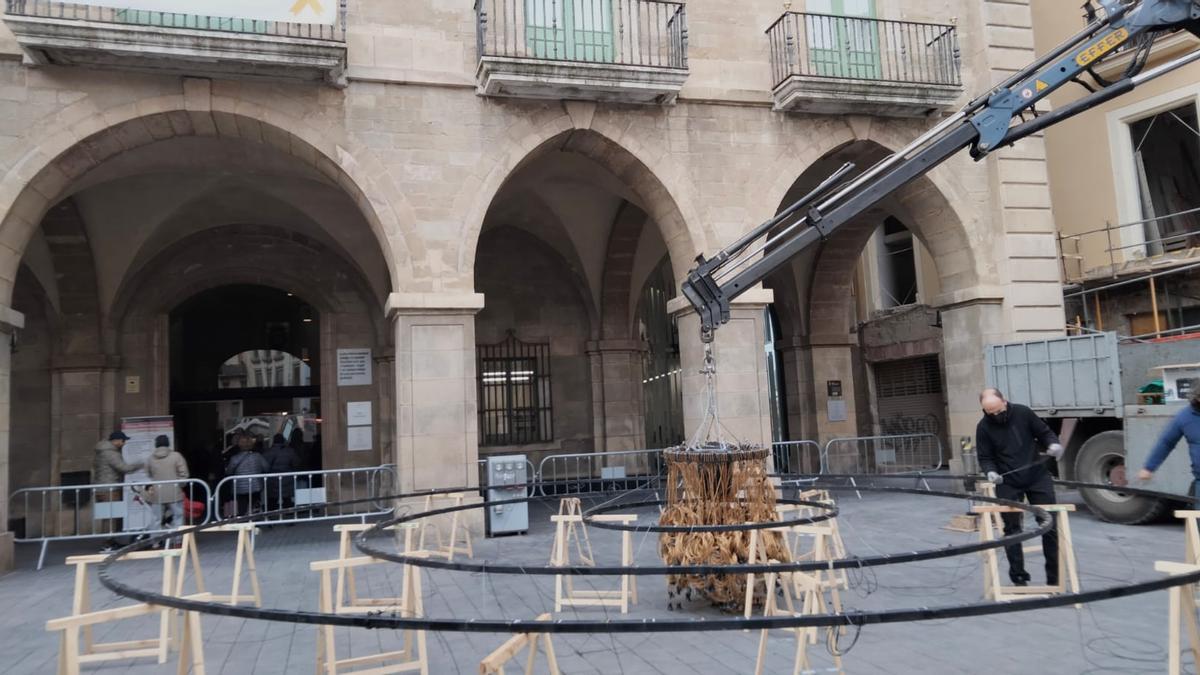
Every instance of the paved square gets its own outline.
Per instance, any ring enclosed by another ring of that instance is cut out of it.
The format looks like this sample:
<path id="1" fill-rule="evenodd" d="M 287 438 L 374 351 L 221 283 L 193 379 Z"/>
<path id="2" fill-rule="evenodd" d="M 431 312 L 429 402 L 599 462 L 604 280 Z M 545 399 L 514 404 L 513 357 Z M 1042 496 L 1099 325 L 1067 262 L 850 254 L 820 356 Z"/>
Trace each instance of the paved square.
<path id="1" fill-rule="evenodd" d="M 1117 673 L 1164 672 L 1166 663 L 1167 597 L 1163 592 L 1084 606 L 988 617 L 865 627 L 843 661 L 850 673 Z M 752 673 L 759 634 L 736 631 L 716 633 L 554 636 L 555 647 L 564 673 Z M 54 673 L 57 651 L 56 637 L 44 631 L 45 620 L 70 613 L 72 577 L 62 560 L 64 554 L 95 551 L 93 544 L 52 546 L 45 570 L 35 572 L 36 546 L 20 546 L 20 570 L 0 578 L 0 648 L 8 674 Z M 953 516 L 964 511 L 964 502 L 917 496 L 867 493 L 861 500 L 848 493 L 840 498 L 842 535 L 852 555 L 907 551 L 970 541 L 975 537 L 942 529 Z M 1183 560 L 1183 528 L 1174 523 L 1137 527 L 1104 524 L 1082 509 L 1072 519 L 1082 586 L 1091 589 L 1155 578 L 1154 560 Z M 314 673 L 316 627 L 210 616 L 203 620 L 208 673 Z M 855 587 L 842 595 L 848 607 L 858 609 L 902 608 L 972 603 L 982 600 L 981 559 L 971 555 L 952 559 L 888 567 L 852 577 Z M 532 618 L 553 609 L 553 577 L 513 577 L 432 571 L 425 581 L 425 612 L 436 617 Z M 314 611 L 317 606 L 317 575 L 308 570 L 308 561 L 336 557 L 337 544 L 329 523 L 267 529 L 258 537 L 257 556 L 266 607 Z M 550 501 L 531 506 L 531 532 L 525 536 L 476 539 L 476 559 L 544 566 L 548 561 L 553 535 L 548 516 L 558 505 Z M 478 661 L 507 638 L 499 634 L 429 634 L 431 673 L 478 672 Z M 213 533 L 199 540 L 209 590 L 228 589 L 233 565 L 233 535 Z M 339 659 L 398 648 L 396 632 L 338 629 Z M 661 579 L 641 577 L 639 603 L 629 617 L 680 618 L 667 610 L 665 584 Z M 359 573 L 359 596 L 398 596 L 400 569 L 382 564 Z M 148 618 L 100 627 L 96 638 L 105 641 L 150 637 L 157 623 Z M 777 631 L 770 640 L 767 673 L 790 672 L 794 645 L 789 634 Z M 591 530 L 591 538 L 600 564 L 619 564 L 619 533 Z M 151 589 L 159 584 L 157 563 L 123 563 L 119 575 Z M 84 672 L 168 673 L 176 666 L 141 662 L 85 668 Z M 635 557 L 639 564 L 658 564 L 655 536 L 634 534 Z M 93 582 L 94 609 L 127 603 Z M 563 618 L 619 617 L 613 610 L 581 609 L 560 614 Z M 809 650 L 816 670 L 833 667 L 824 643 Z M 695 617 L 720 615 L 698 604 L 684 611 Z M 1036 553 L 1028 563 L 1036 584 L 1043 580 Z M 616 581 L 584 579 L 578 586 L 603 588 Z M 642 521 L 654 516 L 649 510 L 641 511 Z M 1079 501 L 1068 492 L 1062 501 Z"/>

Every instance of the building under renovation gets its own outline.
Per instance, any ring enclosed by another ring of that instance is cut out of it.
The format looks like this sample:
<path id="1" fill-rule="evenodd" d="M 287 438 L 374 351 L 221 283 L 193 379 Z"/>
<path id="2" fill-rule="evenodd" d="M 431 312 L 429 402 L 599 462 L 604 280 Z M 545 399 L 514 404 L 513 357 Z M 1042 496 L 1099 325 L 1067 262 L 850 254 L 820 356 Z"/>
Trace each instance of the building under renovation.
<path id="1" fill-rule="evenodd" d="M 917 136 L 964 101 L 1032 60 L 1035 46 L 1028 1 L 743 0 L 346 0 L 265 0 L 279 16 L 211 17 L 39 0 L 7 0 L 0 27 L 0 316 L 7 346 L 0 353 L 0 522 L 7 523 L 8 494 L 25 487 L 88 482 L 94 444 L 129 417 L 173 415 L 176 444 L 199 476 L 216 474 L 230 424 L 252 415 L 290 415 L 303 438 L 305 467 L 329 469 L 395 463 L 403 490 L 475 483 L 478 458 L 492 454 L 587 453 L 673 444 L 693 432 L 703 412 L 699 323 L 676 292 L 689 266 L 775 214 L 847 161 L 863 169 Z M 1034 138 L 978 163 L 962 155 L 900 191 L 737 302 L 732 322 L 717 334 L 719 405 L 727 432 L 748 443 L 923 431 L 951 439 L 974 431 L 986 343 L 1062 333 L 1063 302 L 1043 143 Z"/>

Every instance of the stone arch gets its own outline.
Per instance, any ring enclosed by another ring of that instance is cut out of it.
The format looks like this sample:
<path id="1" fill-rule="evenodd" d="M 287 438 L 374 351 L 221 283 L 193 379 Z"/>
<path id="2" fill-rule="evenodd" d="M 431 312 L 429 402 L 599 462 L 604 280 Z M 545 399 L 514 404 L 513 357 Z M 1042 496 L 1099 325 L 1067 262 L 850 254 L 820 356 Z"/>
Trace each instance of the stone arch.
<path id="1" fill-rule="evenodd" d="M 575 292 L 574 294 L 589 321 L 588 333 L 594 340 L 600 332 L 601 314 L 590 292 L 587 281 L 571 263 L 561 250 L 538 237 L 520 228 L 512 226 L 499 226 L 487 230 L 483 235 L 508 236 L 516 238 L 523 246 L 537 251 L 556 263 L 557 272 L 565 278 Z"/>
<path id="2" fill-rule="evenodd" d="M 634 262 L 643 229 L 647 223 L 647 215 L 634 205 L 626 203 L 621 209 L 614 221 L 607 248 L 601 294 L 601 339 L 635 339 L 633 314 L 636 310 L 633 300 L 633 282 Z"/>
<path id="3" fill-rule="evenodd" d="M 676 274 L 691 268 L 697 255 L 710 239 L 694 206 L 682 171 L 665 164 L 665 159 L 655 163 L 634 139 L 625 139 L 620 128 L 607 129 L 600 119 L 588 119 L 586 128 L 577 127 L 571 115 L 563 114 L 530 131 L 528 135 L 512 144 L 508 152 L 500 158 L 476 189 L 462 191 L 475 197 L 474 204 L 461 208 L 469 214 L 464 220 L 458 264 L 461 275 L 470 279 L 479 240 L 488 211 L 508 179 L 525 166 L 550 150 L 574 152 L 589 158 L 614 175 L 631 190 L 639 206 L 658 226 L 667 245 Z"/>
<path id="4" fill-rule="evenodd" d="M 391 335 L 376 297 L 352 264 L 320 242 L 290 231 L 268 226 L 224 225 L 187 236 L 158 253 L 151 261 L 123 281 L 110 314 L 113 329 L 118 329 L 130 315 L 135 303 L 140 303 L 142 313 L 168 313 L 188 299 L 207 290 L 230 285 L 260 285 L 295 293 L 323 314 L 344 313 L 349 310 L 344 295 L 335 284 L 341 281 L 374 310 L 367 313 L 377 345 L 390 344 Z M 212 251 L 237 248 L 241 242 L 270 239 L 273 256 L 293 257 L 307 262 L 286 267 L 264 263 L 269 262 L 240 256 L 236 265 L 211 264 Z"/>
<path id="5" fill-rule="evenodd" d="M 987 261 L 987 246 L 971 243 L 979 238 L 967 234 L 985 229 L 980 221 L 987 213 L 972 214 L 967 221 L 953 206 L 975 201 L 953 168 L 971 162 L 963 155 L 911 182 L 885 199 L 883 208 L 893 212 L 905 222 L 934 258 L 944 294 L 967 289 L 978 285 L 995 267 Z M 805 137 L 816 141 L 810 145 L 798 145 L 781 154 L 781 158 L 771 169 L 773 184 L 767 189 L 761 220 L 767 220 L 785 206 L 799 184 L 815 185 L 840 165 L 842 158 L 856 155 L 866 161 L 856 161 L 858 170 L 865 170 L 925 131 L 916 122 L 873 122 L 860 127 L 856 119 L 824 121 L 822 132 Z M 794 167 L 799 164 L 808 168 L 797 178 Z"/>
<path id="6" fill-rule="evenodd" d="M 24 147 L 13 151 L 22 158 L 0 178 L 0 249 L 6 253 L 0 261 L 0 302 L 10 303 L 17 264 L 47 210 L 69 192 L 72 182 L 91 169 L 124 151 L 177 136 L 220 136 L 269 145 L 320 171 L 331 183 L 344 189 L 364 216 L 378 240 L 389 269 L 393 291 L 415 276 L 414 266 L 424 266 L 424 256 L 418 242 L 413 249 L 406 235 L 415 219 L 398 184 L 380 160 L 363 144 L 350 138 L 332 122 L 313 110 L 298 114 L 244 100 L 235 95 L 214 95 L 205 87 L 193 90 L 185 83 L 188 94 L 168 95 L 102 109 L 90 97 L 75 103 L 31 129 Z"/>

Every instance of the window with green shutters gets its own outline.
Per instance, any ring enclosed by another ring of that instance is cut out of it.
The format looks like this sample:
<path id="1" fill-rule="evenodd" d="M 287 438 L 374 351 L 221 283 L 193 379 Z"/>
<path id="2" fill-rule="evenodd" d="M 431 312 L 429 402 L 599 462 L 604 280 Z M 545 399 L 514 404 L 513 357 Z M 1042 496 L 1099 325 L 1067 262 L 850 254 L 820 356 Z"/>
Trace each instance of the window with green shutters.
<path id="1" fill-rule="evenodd" d="M 526 39 L 529 55 L 541 59 L 601 62 L 612 62 L 614 57 L 613 9 L 612 0 L 525 0 Z"/>
<path id="2" fill-rule="evenodd" d="M 808 0 L 806 8 L 810 13 L 806 18 L 811 62 L 819 76 L 858 79 L 879 79 L 881 74 L 880 39 L 875 14 L 874 0 Z"/>

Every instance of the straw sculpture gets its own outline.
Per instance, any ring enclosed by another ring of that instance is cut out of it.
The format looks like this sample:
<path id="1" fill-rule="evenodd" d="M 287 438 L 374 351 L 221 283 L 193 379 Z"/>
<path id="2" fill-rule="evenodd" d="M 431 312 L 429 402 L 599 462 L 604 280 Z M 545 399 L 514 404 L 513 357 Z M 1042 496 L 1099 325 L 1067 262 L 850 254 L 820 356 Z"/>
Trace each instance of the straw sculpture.
<path id="1" fill-rule="evenodd" d="M 690 448 L 681 446 L 665 450 L 664 455 L 668 467 L 667 504 L 660 518 L 660 524 L 674 526 L 703 525 L 732 525 L 776 520 L 775 490 L 768 477 L 765 461 L 769 450 L 759 446 L 711 447 Z M 668 565 L 727 565 L 748 563 L 750 531 L 726 532 L 667 532 L 660 535 L 660 555 Z M 745 593 L 746 575 L 674 575 L 668 578 L 669 608 L 679 607 L 684 599 L 705 598 L 726 611 L 741 611 Z M 778 533 L 760 531 L 768 558 L 777 561 L 791 561 L 785 543 Z M 761 602 L 765 595 L 765 589 L 756 589 L 754 602 Z"/>

